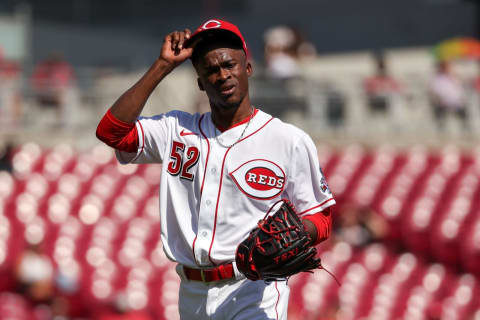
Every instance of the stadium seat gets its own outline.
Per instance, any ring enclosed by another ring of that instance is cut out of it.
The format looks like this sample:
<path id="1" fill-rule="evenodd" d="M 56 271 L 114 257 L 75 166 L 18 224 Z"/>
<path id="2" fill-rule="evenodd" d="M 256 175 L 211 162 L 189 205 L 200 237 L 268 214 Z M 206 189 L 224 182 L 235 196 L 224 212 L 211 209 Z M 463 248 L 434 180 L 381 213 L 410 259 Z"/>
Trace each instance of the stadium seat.
<path id="1" fill-rule="evenodd" d="M 477 187 L 467 183 L 469 180 L 470 175 L 465 175 L 458 184 L 452 186 L 452 192 L 451 201 L 445 203 L 446 210 L 443 215 L 438 215 L 438 222 L 431 227 L 430 240 L 432 249 L 432 253 L 438 261 L 442 261 L 446 263 L 457 264 L 460 262 L 459 254 L 462 244 L 460 240 L 460 236 L 467 227 L 466 222 L 469 221 L 469 216 L 473 214 L 474 207 L 473 200 L 473 193 L 480 189 L 480 183 Z"/>
<path id="2" fill-rule="evenodd" d="M 468 271 L 480 277 L 480 208 L 477 204 L 476 210 L 472 218 L 469 222 L 460 241 L 461 241 L 460 251 L 462 266 Z"/>
<path id="3" fill-rule="evenodd" d="M 359 178 L 358 184 L 355 190 L 352 190 L 352 201 L 353 203 L 363 207 L 368 207 L 372 205 L 373 200 L 377 194 L 382 183 L 385 178 L 390 172 L 393 169 L 395 161 L 395 153 L 390 148 L 384 147 L 378 150 L 374 153 L 369 166 L 366 170 L 363 176 Z"/>

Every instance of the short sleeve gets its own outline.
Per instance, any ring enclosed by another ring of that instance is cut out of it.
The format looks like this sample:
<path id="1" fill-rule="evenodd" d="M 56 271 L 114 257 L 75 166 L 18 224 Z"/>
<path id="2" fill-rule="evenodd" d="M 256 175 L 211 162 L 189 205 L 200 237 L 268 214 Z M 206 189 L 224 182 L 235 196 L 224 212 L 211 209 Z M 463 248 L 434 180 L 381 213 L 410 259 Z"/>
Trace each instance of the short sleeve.
<path id="1" fill-rule="evenodd" d="M 288 177 L 286 191 L 289 198 L 296 208 L 299 215 L 305 215 L 314 214 L 323 210 L 335 204 L 335 201 L 319 164 L 317 150 L 314 143 L 308 135 L 303 135 L 294 147 L 294 153 L 292 156 L 290 173 Z"/>
<path id="2" fill-rule="evenodd" d="M 117 159 L 121 164 L 134 163 L 161 163 L 163 160 L 163 154 L 168 140 L 169 130 L 169 119 L 168 114 L 163 114 L 151 117 L 140 117 L 136 122 L 136 126 L 139 138 L 139 145 L 136 153 L 130 153 L 117 150 L 115 151 Z"/>

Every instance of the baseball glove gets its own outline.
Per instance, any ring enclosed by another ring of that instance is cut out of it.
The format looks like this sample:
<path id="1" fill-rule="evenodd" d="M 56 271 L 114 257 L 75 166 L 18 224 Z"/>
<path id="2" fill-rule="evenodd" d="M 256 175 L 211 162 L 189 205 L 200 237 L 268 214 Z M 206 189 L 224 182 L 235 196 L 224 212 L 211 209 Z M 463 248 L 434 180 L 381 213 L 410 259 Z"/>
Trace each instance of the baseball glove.
<path id="1" fill-rule="evenodd" d="M 310 271 L 317 268 L 321 268 L 321 263 L 320 259 L 315 257 L 317 252 L 316 248 L 312 246 L 312 240 L 295 210 L 292 204 L 287 200 L 280 200 L 271 207 L 263 219 L 259 221 L 257 227 L 251 231 L 248 237 L 238 245 L 236 253 L 236 262 L 238 270 L 244 274 L 249 280 L 263 280 L 267 281 L 280 280 L 285 280 L 289 277 L 300 272 Z M 277 204 L 283 201 L 279 209 L 273 215 L 268 216 L 273 207 Z"/>

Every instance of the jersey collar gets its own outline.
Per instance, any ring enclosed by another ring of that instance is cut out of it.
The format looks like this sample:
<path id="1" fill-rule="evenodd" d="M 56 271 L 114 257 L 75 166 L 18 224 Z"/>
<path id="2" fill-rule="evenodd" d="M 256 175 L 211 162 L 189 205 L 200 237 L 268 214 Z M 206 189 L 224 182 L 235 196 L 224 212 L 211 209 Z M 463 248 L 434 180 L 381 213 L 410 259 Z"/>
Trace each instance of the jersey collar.
<path id="1" fill-rule="evenodd" d="M 243 124 L 245 124 L 249 121 L 250 117 L 250 115 L 240 121 L 227 128 L 222 127 L 220 126 L 216 126 L 216 127 L 219 131 L 223 133 L 224 132 L 235 127 L 239 126 Z M 252 121 L 258 111 L 258 109 L 254 108 L 252 119 Z"/>

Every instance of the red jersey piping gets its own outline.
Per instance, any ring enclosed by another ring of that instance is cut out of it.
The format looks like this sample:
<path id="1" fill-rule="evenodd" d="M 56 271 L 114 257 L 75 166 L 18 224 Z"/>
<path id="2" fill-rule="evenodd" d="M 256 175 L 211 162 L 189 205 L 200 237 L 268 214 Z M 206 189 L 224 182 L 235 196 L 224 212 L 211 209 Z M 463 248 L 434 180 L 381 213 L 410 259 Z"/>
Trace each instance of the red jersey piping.
<path id="1" fill-rule="evenodd" d="M 330 198 L 326 200 L 318 205 L 306 210 L 299 213 L 298 214 L 298 215 L 302 215 L 310 211 L 320 207 L 324 205 L 330 201 L 335 199 L 334 198 Z"/>
<path id="2" fill-rule="evenodd" d="M 225 160 L 228 154 L 232 147 L 229 147 L 225 153 L 224 158 L 222 162 L 222 166 L 220 174 L 220 184 L 217 199 L 215 211 L 214 226 L 213 231 L 212 238 L 208 254 L 208 257 L 210 261 L 214 266 L 215 264 L 211 258 L 211 251 L 212 249 L 215 236 L 217 219 L 219 202 L 223 180 L 223 172 L 224 168 Z M 246 139 L 255 134 L 262 129 L 271 121 L 275 118 L 271 117 L 268 121 L 255 131 L 238 141 L 238 143 Z"/>
<path id="3" fill-rule="evenodd" d="M 142 137 L 142 144 L 140 152 L 139 152 L 135 158 L 131 160 L 131 162 L 135 161 L 143 152 L 144 151 L 145 139 L 143 127 L 140 121 L 138 121 L 139 126 L 140 126 Z"/>
<path id="4" fill-rule="evenodd" d="M 227 128 L 224 128 L 220 126 L 216 126 L 216 127 L 219 131 L 223 133 L 224 132 L 228 130 L 246 123 L 250 120 L 250 114 L 249 116 Z M 258 111 L 258 109 L 254 108 L 254 113 L 253 111 L 252 119 L 254 118 Z"/>
<path id="5" fill-rule="evenodd" d="M 202 195 L 204 183 L 205 179 L 209 156 L 210 150 L 210 146 L 209 141 L 203 131 L 201 127 L 201 122 L 204 116 L 204 114 L 201 116 L 198 123 L 199 129 L 202 135 L 205 139 L 207 143 L 207 156 L 205 164 L 204 173 L 202 181 L 202 183 L 200 192 Z M 192 244 L 192 252 L 195 263 L 197 263 L 195 255 L 195 245 L 197 238 L 197 234 L 196 234 Z M 197 228 L 198 230 L 198 225 Z"/>
<path id="6" fill-rule="evenodd" d="M 280 293 L 277 286 L 277 281 L 275 281 L 275 288 L 277 292 L 278 296 L 277 295 L 277 300 L 275 305 L 276 319 L 278 320 L 278 305 L 280 298 Z"/>
<path id="7" fill-rule="evenodd" d="M 204 113 L 200 118 L 198 123 L 199 129 L 202 135 L 205 139 L 207 143 L 207 155 L 205 164 L 204 173 L 202 181 L 200 193 L 202 194 L 205 180 L 206 172 L 209 158 L 210 150 L 210 146 L 208 138 L 206 136 L 203 131 L 201 127 L 201 122 L 204 116 Z"/>

